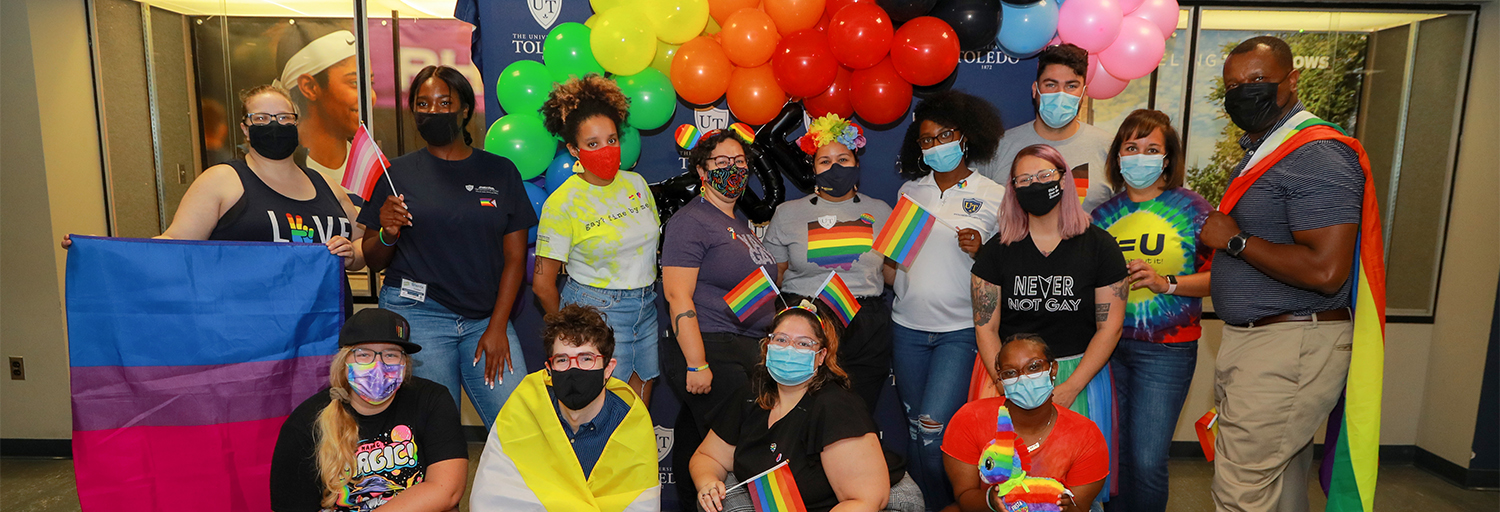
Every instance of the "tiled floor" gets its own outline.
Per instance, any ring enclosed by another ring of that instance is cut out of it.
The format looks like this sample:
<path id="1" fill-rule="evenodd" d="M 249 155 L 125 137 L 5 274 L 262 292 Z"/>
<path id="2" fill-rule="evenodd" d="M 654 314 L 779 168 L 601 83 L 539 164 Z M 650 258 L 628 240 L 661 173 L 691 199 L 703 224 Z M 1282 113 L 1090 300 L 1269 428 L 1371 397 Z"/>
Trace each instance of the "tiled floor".
<path id="1" fill-rule="evenodd" d="M 1375 510 L 1383 512 L 1472 512 L 1500 510 L 1500 492 L 1484 492 L 1463 490 L 1411 466 L 1386 466 L 1381 468 Z M 78 510 L 71 460 L 52 460 L 7 458 L 0 461 L 0 507 L 9 512 L 45 512 Z M 1174 512 L 1199 512 L 1213 510 L 1213 505 L 1209 493 L 1212 470 L 1211 463 L 1191 460 L 1174 460 L 1171 464 L 1171 500 L 1167 510 Z M 1323 506 L 1322 496 L 1315 481 L 1309 483 L 1313 510 L 1321 510 Z M 470 460 L 477 461 L 482 445 L 470 444 Z M 461 510 L 467 510 L 466 498 Z"/>

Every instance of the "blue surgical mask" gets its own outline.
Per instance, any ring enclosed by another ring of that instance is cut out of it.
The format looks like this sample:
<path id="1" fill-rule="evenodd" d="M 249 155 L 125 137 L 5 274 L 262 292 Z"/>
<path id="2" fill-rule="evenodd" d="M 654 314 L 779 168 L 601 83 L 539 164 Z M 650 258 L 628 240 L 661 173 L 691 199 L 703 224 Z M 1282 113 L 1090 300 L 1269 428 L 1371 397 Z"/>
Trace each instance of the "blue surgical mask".
<path id="1" fill-rule="evenodd" d="M 960 139 L 922 150 L 923 161 L 936 172 L 949 172 L 955 169 L 964 157 L 964 150 L 961 144 L 964 140 Z"/>
<path id="2" fill-rule="evenodd" d="M 1120 157 L 1120 170 L 1125 182 L 1132 188 L 1141 189 L 1148 187 L 1155 183 L 1163 172 L 1164 167 L 1165 155 L 1148 155 L 1138 154 Z"/>
<path id="3" fill-rule="evenodd" d="M 1042 406 L 1050 399 L 1054 387 L 1050 369 L 1001 381 L 1007 401 L 1022 409 L 1030 410 Z"/>
<path id="4" fill-rule="evenodd" d="M 1066 126 L 1076 118 L 1081 97 L 1061 92 L 1040 94 L 1038 114 L 1045 124 L 1054 129 L 1060 129 Z"/>
<path id="5" fill-rule="evenodd" d="M 816 350 L 800 349 L 787 346 L 778 346 L 773 344 L 767 347 L 766 365 L 767 369 L 774 380 L 782 385 L 793 386 L 801 384 L 812 378 L 816 370 L 815 363 Z"/>

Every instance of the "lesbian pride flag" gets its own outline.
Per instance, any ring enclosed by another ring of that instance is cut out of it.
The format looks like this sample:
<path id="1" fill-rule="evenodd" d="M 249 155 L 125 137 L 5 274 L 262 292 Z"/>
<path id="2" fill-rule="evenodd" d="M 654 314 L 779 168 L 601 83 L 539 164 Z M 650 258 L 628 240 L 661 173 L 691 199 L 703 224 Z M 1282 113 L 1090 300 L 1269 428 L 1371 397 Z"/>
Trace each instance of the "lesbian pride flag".
<path id="1" fill-rule="evenodd" d="M 829 277 L 825 281 L 820 290 L 818 297 L 826 302 L 843 323 L 847 327 L 860 309 L 857 297 L 852 293 L 840 276 L 834 271 L 830 271 Z"/>
<path id="2" fill-rule="evenodd" d="M 928 237 L 934 225 L 940 222 L 925 209 L 903 193 L 873 244 L 873 249 L 892 259 L 900 266 L 909 268 Z"/>
<path id="3" fill-rule="evenodd" d="M 297 405 L 327 385 L 329 366 L 343 319 L 342 261 L 320 244 L 217 242 L 98 238 L 73 235 L 67 263 L 66 295 L 72 396 L 74 469 L 83 511 L 209 510 L 269 511 L 269 472 L 273 449 L 283 420 Z"/>
<path id="4" fill-rule="evenodd" d="M 724 299 L 734 314 L 743 322 L 751 315 L 771 300 L 773 296 L 778 295 L 779 291 L 763 267 L 758 267 L 756 271 L 751 273 L 726 295 Z"/>

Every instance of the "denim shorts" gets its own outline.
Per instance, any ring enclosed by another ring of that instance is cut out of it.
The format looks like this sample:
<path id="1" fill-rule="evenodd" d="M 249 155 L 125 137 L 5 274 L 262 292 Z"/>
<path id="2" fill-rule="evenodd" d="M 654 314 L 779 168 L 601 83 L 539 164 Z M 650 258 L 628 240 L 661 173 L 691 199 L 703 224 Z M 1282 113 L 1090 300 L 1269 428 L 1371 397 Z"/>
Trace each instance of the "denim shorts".
<path id="1" fill-rule="evenodd" d="M 635 289 L 620 290 L 591 287 L 569 279 L 561 292 L 560 304 L 578 304 L 594 307 L 604 314 L 607 324 L 613 329 L 616 343 L 614 353 L 617 364 L 612 376 L 621 380 L 628 380 L 632 372 L 644 381 L 659 377 L 658 344 L 659 334 L 656 301 L 657 296 L 654 285 Z"/>

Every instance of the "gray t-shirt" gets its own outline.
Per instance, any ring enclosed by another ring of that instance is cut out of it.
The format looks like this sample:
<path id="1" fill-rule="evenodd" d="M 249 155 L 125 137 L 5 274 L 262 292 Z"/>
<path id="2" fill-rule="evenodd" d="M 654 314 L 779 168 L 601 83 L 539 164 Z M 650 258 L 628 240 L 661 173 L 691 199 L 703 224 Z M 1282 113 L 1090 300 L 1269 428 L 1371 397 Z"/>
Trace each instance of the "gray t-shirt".
<path id="1" fill-rule="evenodd" d="M 731 333 L 759 338 L 764 335 L 776 308 L 772 306 L 763 306 L 741 322 L 724 299 L 725 295 L 759 267 L 763 267 L 771 278 L 775 278 L 776 269 L 773 258 L 756 236 L 747 218 L 737 210 L 731 218 L 702 197 L 690 201 L 673 215 L 664 228 L 661 267 L 699 268 L 693 295 L 700 333 Z"/>
<path id="2" fill-rule="evenodd" d="M 1027 122 L 1006 131 L 997 148 L 994 159 L 977 164 L 977 172 L 1000 184 L 1008 183 L 1014 158 L 1023 149 L 1034 144 L 1047 144 L 1059 151 L 1068 165 L 1072 167 L 1074 179 L 1088 179 L 1089 186 L 1083 205 L 1084 211 L 1089 212 L 1113 196 L 1114 192 L 1110 186 L 1106 166 L 1108 149 L 1113 140 L 1113 135 L 1099 128 L 1080 122 L 1079 128 L 1072 137 L 1061 141 L 1053 141 L 1042 138 L 1036 131 L 1033 122 Z"/>
<path id="3" fill-rule="evenodd" d="M 805 296 L 816 296 L 830 271 L 837 271 L 852 293 L 859 297 L 879 296 L 884 290 L 882 268 L 886 257 L 871 248 L 874 237 L 883 227 L 892 210 L 886 202 L 856 193 L 856 198 L 840 202 L 832 202 L 814 195 L 785 202 L 778 206 L 765 236 L 765 246 L 777 263 L 790 263 L 780 285 L 783 291 Z"/>

